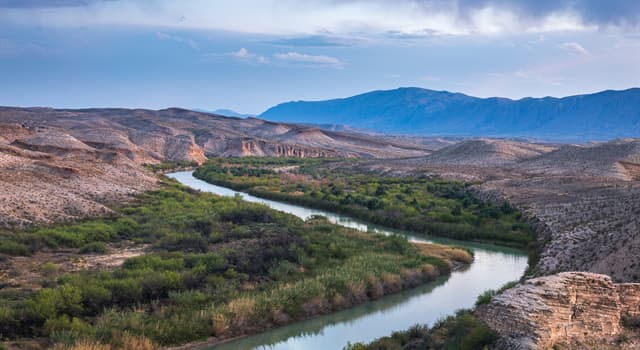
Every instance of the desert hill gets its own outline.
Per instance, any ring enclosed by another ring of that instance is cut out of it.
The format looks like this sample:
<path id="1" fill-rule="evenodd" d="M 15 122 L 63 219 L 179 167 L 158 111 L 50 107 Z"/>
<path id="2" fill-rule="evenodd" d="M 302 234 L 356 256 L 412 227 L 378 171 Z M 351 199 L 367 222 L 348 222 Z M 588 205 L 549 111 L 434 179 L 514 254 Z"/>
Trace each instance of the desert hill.
<path id="1" fill-rule="evenodd" d="M 415 142 L 404 142 L 399 138 L 391 140 L 380 140 L 374 136 L 364 134 L 328 131 L 313 127 L 269 122 L 254 118 L 241 119 L 174 108 L 157 111 L 134 109 L 98 109 L 66 110 L 46 108 L 24 108 L 0 107 L 0 184 L 4 190 L 0 192 L 0 226 L 15 225 L 21 226 L 44 222 L 74 220 L 90 215 L 104 214 L 110 211 L 105 204 L 112 201 L 122 201 L 134 194 L 154 187 L 157 179 L 141 166 L 166 161 L 184 161 L 201 164 L 207 157 L 218 156 L 369 157 L 400 157 L 426 155 L 429 151 L 427 147 Z"/>
<path id="2" fill-rule="evenodd" d="M 467 165 L 479 166 L 486 165 L 488 166 L 511 163 L 545 154 L 556 149 L 556 147 L 546 144 L 531 143 L 497 139 L 489 139 L 483 138 L 463 141 L 440 149 L 423 158 L 426 164 L 436 164 Z"/>

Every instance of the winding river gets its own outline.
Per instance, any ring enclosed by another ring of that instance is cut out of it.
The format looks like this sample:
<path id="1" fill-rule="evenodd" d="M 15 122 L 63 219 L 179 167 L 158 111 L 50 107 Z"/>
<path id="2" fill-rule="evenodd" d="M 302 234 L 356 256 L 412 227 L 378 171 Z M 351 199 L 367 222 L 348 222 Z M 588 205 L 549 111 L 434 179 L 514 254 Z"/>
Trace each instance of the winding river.
<path id="1" fill-rule="evenodd" d="M 346 310 L 304 321 L 207 348 L 213 350 L 259 349 L 288 350 L 318 350 L 341 349 L 349 342 L 367 342 L 419 323 L 431 325 L 441 317 L 452 314 L 459 309 L 472 307 L 478 295 L 488 289 L 497 289 L 507 282 L 519 279 L 523 274 L 527 266 L 527 255 L 522 251 L 486 244 L 479 244 L 433 237 L 420 236 L 403 231 L 391 229 L 369 224 L 343 215 L 259 198 L 219 186 L 213 185 L 193 177 L 190 171 L 172 173 L 167 175 L 192 188 L 224 196 L 242 195 L 244 200 L 264 204 L 274 209 L 289 213 L 304 219 L 314 215 L 326 216 L 332 223 L 365 231 L 373 231 L 384 234 L 400 234 L 408 237 L 410 241 L 444 243 L 467 247 L 474 251 L 475 261 L 468 267 L 421 286 Z"/>

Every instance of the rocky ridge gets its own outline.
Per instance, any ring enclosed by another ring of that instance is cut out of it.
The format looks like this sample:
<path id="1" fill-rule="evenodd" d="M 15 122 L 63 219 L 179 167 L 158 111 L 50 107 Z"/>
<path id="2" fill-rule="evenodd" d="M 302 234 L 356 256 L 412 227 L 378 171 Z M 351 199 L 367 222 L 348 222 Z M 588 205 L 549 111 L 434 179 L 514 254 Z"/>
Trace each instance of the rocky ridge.
<path id="1" fill-rule="evenodd" d="M 533 350 L 555 348 L 564 344 L 589 344 L 595 348 L 608 348 L 612 345 L 620 349 L 637 348 L 640 344 L 619 342 L 616 338 L 626 332 L 623 319 L 640 317 L 640 283 L 631 283 L 615 284 L 607 275 L 579 272 L 566 272 L 555 275 L 531 279 L 494 297 L 488 305 L 481 306 L 476 312 L 481 319 L 500 334 L 499 349 Z"/>
<path id="2" fill-rule="evenodd" d="M 71 220 L 110 213 L 106 203 L 125 200 L 136 194 L 154 187 L 157 179 L 141 166 L 168 161 L 192 162 L 199 165 L 212 156 L 345 157 L 402 157 L 429 154 L 429 148 L 416 142 L 405 142 L 401 139 L 381 140 L 372 135 L 322 130 L 314 127 L 268 122 L 254 118 L 233 118 L 175 108 L 157 111 L 136 109 L 98 109 L 66 110 L 46 108 L 26 108 L 0 107 L 0 226 L 21 226 Z"/>

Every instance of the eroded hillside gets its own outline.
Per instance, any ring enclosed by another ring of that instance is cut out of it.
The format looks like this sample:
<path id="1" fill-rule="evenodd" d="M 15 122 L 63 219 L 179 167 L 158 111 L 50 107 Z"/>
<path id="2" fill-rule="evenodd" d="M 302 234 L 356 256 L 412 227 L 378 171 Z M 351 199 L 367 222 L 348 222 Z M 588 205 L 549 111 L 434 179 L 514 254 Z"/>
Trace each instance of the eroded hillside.
<path id="1" fill-rule="evenodd" d="M 72 220 L 84 217 L 108 213 L 106 203 L 121 200 L 154 187 L 156 180 L 142 165 L 171 161 L 202 163 L 210 156 L 363 157 L 402 157 L 428 154 L 428 147 L 414 142 L 404 142 L 400 139 L 382 140 L 370 135 L 327 131 L 312 127 L 274 123 L 252 118 L 244 119 L 227 117 L 173 108 L 159 111 L 120 109 L 59 110 L 47 108 L 22 108 L 0 107 L 0 180 L 2 187 L 0 194 L 0 225 L 9 226 Z"/>
<path id="2" fill-rule="evenodd" d="M 484 196 L 500 200 L 506 199 L 524 211 L 531 220 L 536 229 L 541 255 L 535 270 L 536 275 L 546 275 L 564 271 L 587 271 L 606 274 L 619 282 L 640 281 L 640 241 L 637 236 L 640 229 L 640 183 L 636 174 L 630 170 L 639 167 L 640 139 L 625 139 L 587 146 L 565 145 L 553 150 L 555 146 L 546 146 L 547 153 L 539 154 L 535 152 L 518 156 L 504 156 L 515 152 L 495 152 L 496 149 L 513 150 L 512 142 L 503 140 L 467 141 L 441 149 L 426 157 L 401 160 L 387 160 L 365 161 L 360 164 L 361 170 L 400 176 L 420 176 L 429 174 L 477 182 L 476 190 Z M 451 154 L 456 148 L 462 152 Z"/>

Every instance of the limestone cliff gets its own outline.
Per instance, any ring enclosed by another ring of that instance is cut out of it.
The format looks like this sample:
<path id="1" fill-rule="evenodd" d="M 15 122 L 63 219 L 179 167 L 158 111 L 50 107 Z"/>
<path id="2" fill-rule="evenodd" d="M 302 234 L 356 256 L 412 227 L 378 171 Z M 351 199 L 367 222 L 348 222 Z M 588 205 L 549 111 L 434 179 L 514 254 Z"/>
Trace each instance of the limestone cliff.
<path id="1" fill-rule="evenodd" d="M 621 320 L 626 317 L 636 317 L 640 315 L 640 283 L 614 284 L 609 276 L 583 272 L 565 272 L 559 274 L 531 279 L 494 297 L 491 302 L 478 308 L 477 315 L 501 336 L 499 343 L 499 349 L 549 349 L 562 344 L 601 344 L 595 348 L 608 348 L 607 344 L 626 331 Z M 633 344 L 628 346 L 622 343 L 616 343 L 617 348 L 636 348 Z"/>

